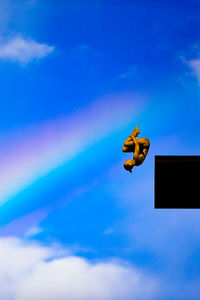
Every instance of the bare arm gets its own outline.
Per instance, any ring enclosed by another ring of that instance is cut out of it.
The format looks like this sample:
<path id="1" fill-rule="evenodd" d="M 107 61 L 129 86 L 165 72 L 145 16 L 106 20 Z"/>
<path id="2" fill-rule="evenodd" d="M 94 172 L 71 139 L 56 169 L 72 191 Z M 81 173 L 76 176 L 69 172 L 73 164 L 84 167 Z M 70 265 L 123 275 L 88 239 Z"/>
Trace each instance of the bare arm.
<path id="1" fill-rule="evenodd" d="M 124 143 L 124 146 L 128 147 L 129 146 L 133 146 L 134 144 L 132 137 L 129 137 L 129 139 L 128 137 Z"/>
<path id="2" fill-rule="evenodd" d="M 137 160 L 139 156 L 139 144 L 137 140 L 133 135 L 132 138 L 132 139 L 135 145 L 135 149 L 133 159 L 136 159 Z"/>

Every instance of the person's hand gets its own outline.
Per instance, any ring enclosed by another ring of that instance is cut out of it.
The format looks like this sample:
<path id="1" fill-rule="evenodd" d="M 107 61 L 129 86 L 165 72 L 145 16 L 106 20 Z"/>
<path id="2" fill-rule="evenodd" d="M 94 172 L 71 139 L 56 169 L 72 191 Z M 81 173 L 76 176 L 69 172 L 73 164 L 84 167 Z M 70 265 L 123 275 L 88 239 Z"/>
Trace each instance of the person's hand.
<path id="1" fill-rule="evenodd" d="M 133 131 L 131 135 L 131 136 L 135 137 L 139 136 L 137 135 L 140 134 L 139 126 L 137 126 Z"/>

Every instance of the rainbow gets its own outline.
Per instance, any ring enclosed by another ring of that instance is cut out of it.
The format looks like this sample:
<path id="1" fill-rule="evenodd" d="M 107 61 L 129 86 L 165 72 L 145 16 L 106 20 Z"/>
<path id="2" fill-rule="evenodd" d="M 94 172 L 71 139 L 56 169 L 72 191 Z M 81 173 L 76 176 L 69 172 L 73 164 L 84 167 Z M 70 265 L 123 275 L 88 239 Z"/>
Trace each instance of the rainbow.
<path id="1" fill-rule="evenodd" d="M 8 134 L 1 138 L 0 163 L 0 204 L 10 199 L 25 188 L 33 183 L 40 178 L 69 160 L 71 160 L 89 146 L 132 122 L 134 117 L 141 111 L 143 102 L 141 98 L 131 94 L 124 94 L 120 95 L 109 95 L 98 99 L 83 109 L 78 111 L 72 115 L 38 124 L 33 125 Z"/>

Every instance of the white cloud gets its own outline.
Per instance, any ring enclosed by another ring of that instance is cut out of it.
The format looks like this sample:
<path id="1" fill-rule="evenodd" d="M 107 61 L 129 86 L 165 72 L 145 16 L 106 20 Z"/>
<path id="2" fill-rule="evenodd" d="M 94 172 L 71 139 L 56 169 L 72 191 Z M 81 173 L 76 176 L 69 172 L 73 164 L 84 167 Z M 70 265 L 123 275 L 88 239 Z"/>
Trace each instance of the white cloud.
<path id="1" fill-rule="evenodd" d="M 41 44 L 31 39 L 24 39 L 21 37 L 14 37 L 7 42 L 3 44 L 0 45 L 0 59 L 1 59 L 18 62 L 22 64 L 26 64 L 30 62 L 35 59 L 40 59 L 46 56 L 54 50 L 54 47 L 46 44 Z"/>
<path id="2" fill-rule="evenodd" d="M 83 258 L 72 255 L 67 251 L 65 256 L 60 257 L 60 250 L 55 247 L 44 247 L 38 244 L 28 243 L 15 238 L 0 238 L 0 275 L 1 299 L 7 300 L 12 299 L 21 300 L 25 299 L 34 300 L 40 299 L 45 300 L 63 299 L 68 300 L 120 300 L 155 299 L 158 292 L 158 282 L 154 279 L 131 267 L 121 262 L 111 260 L 106 262 L 100 262 L 92 263 Z"/>

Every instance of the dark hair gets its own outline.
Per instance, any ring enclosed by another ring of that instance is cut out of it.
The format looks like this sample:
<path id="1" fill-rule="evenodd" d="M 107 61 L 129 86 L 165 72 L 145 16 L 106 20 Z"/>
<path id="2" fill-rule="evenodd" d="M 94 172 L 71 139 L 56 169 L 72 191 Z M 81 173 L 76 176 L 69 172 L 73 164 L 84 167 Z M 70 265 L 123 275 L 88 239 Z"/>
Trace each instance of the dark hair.
<path id="1" fill-rule="evenodd" d="M 132 173 L 132 169 L 134 165 L 135 164 L 130 164 L 130 161 L 133 162 L 132 160 L 127 160 L 124 164 L 124 168 L 128 171 Z"/>

